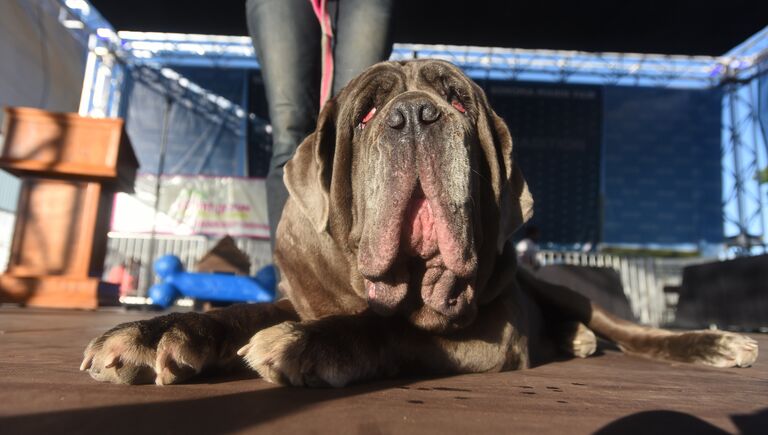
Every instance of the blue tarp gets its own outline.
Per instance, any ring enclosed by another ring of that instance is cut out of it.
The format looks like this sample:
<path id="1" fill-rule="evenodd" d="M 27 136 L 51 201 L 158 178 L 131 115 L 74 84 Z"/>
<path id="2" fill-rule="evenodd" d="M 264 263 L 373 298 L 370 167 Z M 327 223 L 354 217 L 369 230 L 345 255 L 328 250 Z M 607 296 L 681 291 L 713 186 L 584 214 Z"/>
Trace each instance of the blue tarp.
<path id="1" fill-rule="evenodd" d="M 603 208 L 603 242 L 619 244 L 658 244 L 663 245 L 713 243 L 721 243 L 723 239 L 721 159 L 721 109 L 722 95 L 719 89 L 705 90 L 684 90 L 630 87 L 605 87 L 604 96 L 603 178 L 602 182 Z"/>
<path id="2" fill-rule="evenodd" d="M 159 166 L 164 114 L 169 104 L 168 141 L 163 174 L 207 175 L 224 176 L 247 176 L 246 118 L 244 114 L 238 116 L 234 108 L 223 108 L 206 97 L 182 87 L 153 69 L 140 67 L 131 69 L 129 83 L 127 87 L 126 128 L 140 163 L 140 172 L 156 174 Z M 244 71 L 219 72 L 225 75 L 243 75 L 240 79 L 229 77 L 222 78 L 222 82 L 239 84 L 243 95 Z M 243 96 L 233 103 L 240 105 Z"/>

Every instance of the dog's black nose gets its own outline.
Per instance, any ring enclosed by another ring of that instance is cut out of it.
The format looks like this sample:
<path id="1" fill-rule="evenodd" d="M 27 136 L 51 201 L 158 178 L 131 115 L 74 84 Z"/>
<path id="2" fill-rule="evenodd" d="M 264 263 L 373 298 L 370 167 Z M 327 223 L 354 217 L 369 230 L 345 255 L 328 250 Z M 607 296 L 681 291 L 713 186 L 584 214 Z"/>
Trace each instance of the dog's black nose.
<path id="1" fill-rule="evenodd" d="M 427 100 L 422 103 L 418 109 L 418 113 L 419 121 L 424 124 L 430 124 L 438 120 L 440 116 L 440 111 L 431 101 Z"/>
<path id="2" fill-rule="evenodd" d="M 425 127 L 438 121 L 441 116 L 441 111 L 430 98 L 422 95 L 417 95 L 409 98 L 404 98 L 394 104 L 387 115 L 385 121 L 390 128 L 398 130 L 415 130 L 421 127 Z"/>
<path id="3" fill-rule="evenodd" d="M 406 122 L 406 117 L 404 113 L 398 108 L 393 108 L 388 115 L 385 120 L 386 124 L 390 127 L 394 129 L 400 130 L 405 126 Z"/>

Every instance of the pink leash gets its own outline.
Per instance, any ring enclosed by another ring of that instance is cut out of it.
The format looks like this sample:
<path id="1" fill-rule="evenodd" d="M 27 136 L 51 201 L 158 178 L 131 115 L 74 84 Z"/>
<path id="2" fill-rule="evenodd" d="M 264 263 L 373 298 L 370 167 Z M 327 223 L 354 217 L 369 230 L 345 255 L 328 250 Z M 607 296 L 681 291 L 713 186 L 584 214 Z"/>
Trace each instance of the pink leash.
<path id="1" fill-rule="evenodd" d="M 327 11 L 326 6 L 327 0 L 309 0 L 312 5 L 315 14 L 320 24 L 322 33 L 321 45 L 322 55 L 322 73 L 320 95 L 320 107 L 322 108 L 325 103 L 330 98 L 331 94 L 333 78 L 334 64 L 332 46 L 333 32 L 330 17 Z"/>

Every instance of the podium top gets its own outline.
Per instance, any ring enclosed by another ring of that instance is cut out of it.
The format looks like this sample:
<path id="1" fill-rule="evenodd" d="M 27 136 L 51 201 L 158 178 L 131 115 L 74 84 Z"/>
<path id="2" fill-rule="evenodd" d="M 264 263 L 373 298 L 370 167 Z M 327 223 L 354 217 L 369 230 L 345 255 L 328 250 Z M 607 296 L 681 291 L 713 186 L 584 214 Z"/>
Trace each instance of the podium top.
<path id="1" fill-rule="evenodd" d="M 4 107 L 5 116 L 2 128 L 3 138 L 0 142 L 0 167 L 16 175 L 114 182 L 118 184 L 121 190 L 133 191 L 133 181 L 139 164 L 124 128 L 124 120 L 117 118 L 91 118 L 72 113 L 56 113 L 33 108 Z"/>

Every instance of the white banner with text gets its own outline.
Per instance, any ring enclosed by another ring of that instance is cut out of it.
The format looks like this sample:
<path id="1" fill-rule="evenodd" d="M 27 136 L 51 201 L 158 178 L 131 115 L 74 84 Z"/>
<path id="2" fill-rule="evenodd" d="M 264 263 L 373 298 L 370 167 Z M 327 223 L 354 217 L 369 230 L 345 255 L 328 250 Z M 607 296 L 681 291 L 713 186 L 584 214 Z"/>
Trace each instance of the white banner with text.
<path id="1" fill-rule="evenodd" d="M 269 238 L 269 230 L 266 203 L 265 179 L 251 178 L 196 176 L 162 176 L 160 180 L 159 200 L 155 211 L 155 196 L 157 177 L 152 175 L 139 175 L 136 179 L 134 194 L 120 193 L 116 195 L 111 226 L 111 230 L 126 233 L 150 233 L 154 230 L 157 234 L 178 235 L 203 235 L 265 238 Z"/>

